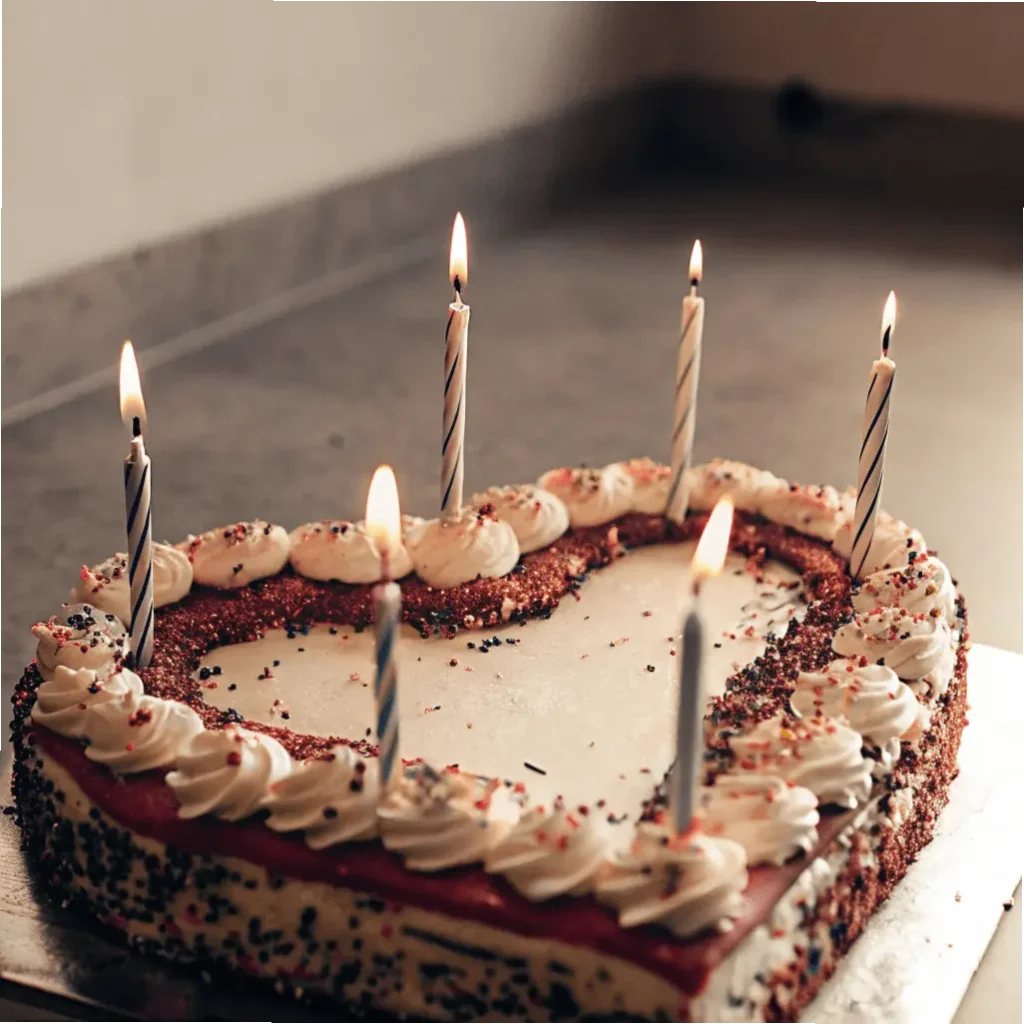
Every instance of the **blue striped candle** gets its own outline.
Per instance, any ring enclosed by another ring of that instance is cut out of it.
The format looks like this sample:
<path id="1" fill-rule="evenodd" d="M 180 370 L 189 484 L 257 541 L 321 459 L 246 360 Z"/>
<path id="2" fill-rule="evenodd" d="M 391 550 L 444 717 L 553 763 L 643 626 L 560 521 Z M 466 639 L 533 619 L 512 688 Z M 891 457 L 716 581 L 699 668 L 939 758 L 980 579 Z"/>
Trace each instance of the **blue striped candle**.
<path id="1" fill-rule="evenodd" d="M 365 525 L 377 548 L 381 563 L 381 581 L 373 588 L 375 644 L 374 694 L 377 711 L 377 731 L 381 779 L 386 786 L 392 776 L 398 755 L 399 740 L 396 655 L 401 613 L 401 591 L 399 585 L 391 580 L 389 568 L 391 551 L 401 544 L 401 517 L 395 477 L 390 467 L 381 465 L 375 472 L 370 485 L 366 508 Z"/>
<path id="2" fill-rule="evenodd" d="M 887 356 L 893 333 L 896 311 L 896 297 L 891 291 L 884 308 L 881 332 L 881 356 L 873 364 L 863 420 L 862 441 L 858 463 L 858 483 L 850 567 L 851 575 L 856 579 L 861 577 L 874 537 L 881 497 L 886 447 L 889 427 L 890 400 L 894 381 L 895 363 Z"/>
<path id="3" fill-rule="evenodd" d="M 462 215 L 458 212 L 454 222 L 450 254 L 449 277 L 455 291 L 454 301 L 450 304 L 445 334 L 443 421 L 442 429 L 440 499 L 440 512 L 442 520 L 450 520 L 457 517 L 462 507 L 464 482 L 464 450 L 466 407 L 466 373 L 468 350 L 468 329 L 471 310 L 462 300 L 461 291 L 467 282 L 468 268 L 466 233 Z"/>
<path id="4" fill-rule="evenodd" d="M 145 414 L 137 365 L 131 343 L 126 341 L 122 351 L 120 381 L 120 395 L 122 416 L 125 422 L 131 421 L 133 436 L 124 466 L 130 593 L 130 636 L 132 660 L 135 668 L 145 668 L 150 664 L 153 652 L 154 626 L 154 594 L 151 509 L 151 460 L 146 452 L 142 434 L 142 425 Z"/>

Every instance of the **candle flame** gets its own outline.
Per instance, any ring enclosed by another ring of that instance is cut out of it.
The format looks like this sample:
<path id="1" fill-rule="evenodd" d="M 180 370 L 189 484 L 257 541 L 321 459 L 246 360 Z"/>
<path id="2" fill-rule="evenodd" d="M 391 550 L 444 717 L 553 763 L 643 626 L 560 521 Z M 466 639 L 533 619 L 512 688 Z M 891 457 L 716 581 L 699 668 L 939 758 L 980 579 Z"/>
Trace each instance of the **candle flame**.
<path id="1" fill-rule="evenodd" d="M 401 518 L 396 479 L 392 467 L 382 464 L 374 473 L 370 485 L 367 499 L 365 521 L 366 529 L 382 553 L 391 551 L 399 546 L 401 538 Z"/>
<path id="2" fill-rule="evenodd" d="M 694 284 L 698 283 L 702 280 L 703 270 L 703 256 L 702 245 L 699 239 L 694 241 L 691 253 L 689 268 L 689 280 Z"/>
<path id="3" fill-rule="evenodd" d="M 134 418 L 138 417 L 143 426 L 145 422 L 146 414 L 137 362 L 131 341 L 126 341 L 123 346 L 120 361 L 119 384 L 120 408 L 122 420 L 126 425 L 131 425 Z"/>
<path id="4" fill-rule="evenodd" d="M 883 355 L 887 354 L 895 323 L 897 307 L 896 297 L 894 291 L 890 291 L 884 307 L 883 314 L 881 332 L 881 339 Z"/>
<path id="5" fill-rule="evenodd" d="M 698 543 L 691 566 L 691 576 L 695 589 L 703 580 L 721 573 L 727 552 L 733 517 L 733 503 L 730 497 L 723 497 L 716 503 Z"/>
<path id="6" fill-rule="evenodd" d="M 449 280 L 458 292 L 464 288 L 468 280 L 468 253 L 465 223 L 462 215 L 459 211 L 455 216 L 451 239 L 449 269 Z"/>

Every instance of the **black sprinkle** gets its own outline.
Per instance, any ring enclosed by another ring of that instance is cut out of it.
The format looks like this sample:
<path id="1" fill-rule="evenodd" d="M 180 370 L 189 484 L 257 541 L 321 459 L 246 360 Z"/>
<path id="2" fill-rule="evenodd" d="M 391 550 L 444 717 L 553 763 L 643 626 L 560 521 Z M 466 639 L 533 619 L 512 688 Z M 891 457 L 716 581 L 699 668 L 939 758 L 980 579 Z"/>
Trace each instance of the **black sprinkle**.
<path id="1" fill-rule="evenodd" d="M 547 774 L 546 770 L 539 767 L 529 762 L 524 761 L 523 763 L 526 768 L 536 773 L 543 775 Z"/>

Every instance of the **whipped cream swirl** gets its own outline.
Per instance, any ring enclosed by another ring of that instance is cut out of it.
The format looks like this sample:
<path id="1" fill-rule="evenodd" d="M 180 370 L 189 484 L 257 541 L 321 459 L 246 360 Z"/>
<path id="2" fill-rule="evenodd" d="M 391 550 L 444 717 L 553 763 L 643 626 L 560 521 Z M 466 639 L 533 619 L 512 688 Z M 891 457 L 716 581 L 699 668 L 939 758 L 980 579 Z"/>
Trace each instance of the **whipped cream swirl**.
<path id="1" fill-rule="evenodd" d="M 90 669 L 73 669 L 60 665 L 54 671 L 52 678 L 45 681 L 38 688 L 36 702 L 32 710 L 32 720 L 63 736 L 77 738 L 85 736 L 88 709 L 98 704 L 121 698 L 130 693 L 140 698 L 143 693 L 143 682 L 134 672 L 124 669 L 102 676 Z"/>
<path id="2" fill-rule="evenodd" d="M 265 824 L 277 832 L 304 831 L 306 845 L 317 851 L 342 842 L 370 840 L 377 835 L 377 805 L 379 793 L 378 761 L 361 759 L 350 747 L 340 745 L 333 748 L 326 758 L 293 765 L 291 773 L 271 784 L 264 805 L 271 814 Z"/>
<path id="3" fill-rule="evenodd" d="M 671 481 L 671 467 L 657 462 L 646 457 L 625 461 L 619 465 L 631 480 L 633 485 L 632 504 L 634 511 L 648 515 L 665 515 Z"/>
<path id="4" fill-rule="evenodd" d="M 936 695 L 944 693 L 954 673 L 955 656 L 951 631 L 944 617 L 913 613 L 903 608 L 886 607 L 864 614 L 855 615 L 853 621 L 841 627 L 833 640 L 833 649 L 840 655 L 856 658 L 865 658 L 868 663 L 889 666 L 901 680 L 922 681 Z"/>
<path id="5" fill-rule="evenodd" d="M 570 523 L 574 528 L 602 525 L 620 517 L 633 510 L 634 490 L 632 478 L 618 462 L 600 469 L 577 468 L 562 468 L 550 470 L 538 480 L 538 486 L 561 499 L 568 511 Z"/>
<path id="6" fill-rule="evenodd" d="M 128 692 L 123 697 L 96 705 L 89 710 L 85 727 L 89 745 L 86 749 L 87 757 L 121 774 L 132 774 L 169 766 L 174 763 L 182 746 L 203 729 L 201 720 L 194 710 L 178 702 Z"/>
<path id="7" fill-rule="evenodd" d="M 192 536 L 177 546 L 186 553 L 192 565 L 195 583 L 221 589 L 234 589 L 242 587 L 256 580 L 277 574 L 287 564 L 290 551 L 290 537 L 282 527 L 258 520 L 240 522 L 208 531 L 198 536 Z"/>
<path id="8" fill-rule="evenodd" d="M 493 487 L 472 497 L 472 505 L 478 509 L 491 508 L 498 519 L 508 524 L 514 530 L 522 555 L 550 545 L 565 533 L 569 526 L 569 514 L 562 500 L 550 492 L 531 485 Z"/>
<path id="9" fill-rule="evenodd" d="M 749 773 L 736 774 L 724 773 L 715 778 L 714 785 L 702 789 L 703 826 L 708 835 L 728 838 L 744 847 L 750 866 L 764 863 L 780 865 L 797 853 L 808 853 L 818 841 L 817 825 L 819 821 L 816 795 L 806 788 L 786 783 L 774 776 Z"/>
<path id="10" fill-rule="evenodd" d="M 864 615 L 881 607 L 902 607 L 914 614 L 941 616 L 951 627 L 956 621 L 956 590 L 948 569 L 937 557 L 927 555 L 915 558 L 908 566 L 877 571 L 867 576 L 852 595 L 854 609 Z"/>
<path id="11" fill-rule="evenodd" d="M 79 581 L 71 592 L 71 601 L 86 602 L 103 611 L 114 613 L 126 626 L 130 619 L 130 582 L 126 554 L 119 552 L 93 568 L 82 567 Z M 179 601 L 189 593 L 193 579 L 192 565 L 185 553 L 170 545 L 155 543 L 152 546 L 155 607 L 161 607 Z"/>
<path id="12" fill-rule="evenodd" d="M 780 714 L 759 724 L 751 733 L 731 738 L 729 744 L 736 756 L 735 773 L 768 774 L 810 790 L 822 804 L 833 804 L 853 809 L 870 795 L 872 762 L 862 755 L 863 741 L 861 735 L 848 726 L 829 718 L 802 719 Z"/>
<path id="13" fill-rule="evenodd" d="M 927 553 L 927 544 L 920 532 L 881 510 L 877 517 L 875 533 L 868 551 L 861 573 L 861 579 L 880 570 L 905 567 Z M 847 561 L 851 558 L 853 539 L 853 506 L 849 503 L 847 515 L 841 522 L 833 542 L 833 549 Z M 845 503 L 849 495 L 843 495 Z"/>
<path id="14" fill-rule="evenodd" d="M 850 658 L 833 661 L 823 672 L 803 672 L 798 675 L 790 703 L 797 713 L 806 718 L 821 717 L 844 719 L 864 738 L 885 752 L 890 763 L 899 757 L 901 740 L 914 741 L 927 729 L 928 712 L 917 700 L 914 694 L 887 665 L 862 664 L 861 659 Z"/>
<path id="15" fill-rule="evenodd" d="M 568 808 L 560 796 L 550 805 L 536 805 L 523 812 L 518 822 L 487 855 L 485 867 L 488 872 L 503 875 L 517 891 L 532 901 L 541 901 L 565 894 L 580 896 L 592 892 L 598 875 L 608 855 L 609 831 L 606 815 L 589 813 L 586 807 Z"/>
<path id="16" fill-rule="evenodd" d="M 835 489 L 829 486 L 801 486 L 780 481 L 780 485 L 775 489 L 766 489 L 760 500 L 760 514 L 770 521 L 791 528 L 800 533 L 832 542 L 836 535 L 840 520 L 841 500 Z"/>
<path id="17" fill-rule="evenodd" d="M 324 520 L 297 527 L 290 535 L 290 561 L 296 572 L 307 578 L 322 581 L 336 580 L 352 584 L 370 584 L 381 580 L 381 553 L 376 541 L 366 529 L 365 523 L 340 520 Z M 399 579 L 409 574 L 413 569 L 412 561 L 404 543 L 391 548 L 388 553 L 388 567 L 390 578 Z M 403 515 L 403 534 L 423 520 Z"/>
<path id="18" fill-rule="evenodd" d="M 119 665 L 128 651 L 128 634 L 120 619 L 112 612 L 103 612 L 88 603 L 63 605 L 61 614 L 34 625 L 31 631 L 38 641 L 36 657 L 40 672 L 44 679 L 51 679 L 58 666 L 76 669 L 88 668 L 106 675 Z"/>
<path id="19" fill-rule="evenodd" d="M 715 459 L 708 463 L 692 467 L 688 474 L 689 492 L 689 509 L 696 511 L 711 511 L 720 498 L 729 496 L 737 510 L 760 515 L 765 497 L 778 495 L 779 491 L 788 489 L 788 484 L 772 473 L 739 462 Z"/>
<path id="20" fill-rule="evenodd" d="M 436 519 L 425 522 L 411 530 L 405 539 L 417 575 L 432 587 L 442 589 L 456 586 L 480 578 L 497 578 L 508 574 L 516 565 L 520 556 L 519 544 L 512 526 L 496 517 L 493 511 L 486 507 L 479 510 L 464 507 L 452 521 Z"/>
<path id="21" fill-rule="evenodd" d="M 186 820 L 211 813 L 225 821 L 237 821 L 249 816 L 260 809 L 270 786 L 287 775 L 291 768 L 291 756 L 276 740 L 265 734 L 230 726 L 222 730 L 205 730 L 193 736 L 179 750 L 176 770 L 167 774 L 166 781 L 174 791 L 180 805 L 178 816 Z"/>
<path id="22" fill-rule="evenodd" d="M 683 938 L 711 929 L 725 932 L 744 909 L 743 891 L 747 884 L 746 855 L 742 846 L 728 839 L 716 838 L 699 833 L 674 837 L 663 825 L 645 822 L 638 825 L 632 846 L 610 862 L 597 887 L 598 899 L 617 908 L 620 926 L 628 928 L 651 924 L 660 926 Z"/>
<path id="23" fill-rule="evenodd" d="M 414 776 L 400 778 L 392 784 L 378 810 L 379 827 L 385 847 L 401 856 L 409 869 L 424 872 L 431 872 L 482 861 L 488 851 L 505 833 L 513 822 L 515 809 L 504 787 L 496 780 L 486 782 L 473 775 L 450 769 L 440 773 L 422 764 Z"/>

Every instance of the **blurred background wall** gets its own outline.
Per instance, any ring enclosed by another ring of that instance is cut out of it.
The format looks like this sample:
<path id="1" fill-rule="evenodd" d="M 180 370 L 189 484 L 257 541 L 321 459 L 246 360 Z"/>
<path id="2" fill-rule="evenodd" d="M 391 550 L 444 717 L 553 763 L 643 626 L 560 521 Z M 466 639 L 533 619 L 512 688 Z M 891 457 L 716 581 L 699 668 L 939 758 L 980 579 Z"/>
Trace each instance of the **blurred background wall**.
<path id="1" fill-rule="evenodd" d="M 178 0 L 162 3 L 127 0 L 7 0 L 3 7 L 5 190 L 2 287 L 7 292 L 108 255 L 498 134 L 647 78 L 693 77 L 773 88 L 791 76 L 802 76 L 823 90 L 854 97 L 1024 116 L 1019 42 L 1024 36 L 1024 7 L 1011 4 L 878 4 L 362 3 L 276 4 L 263 0 Z"/>
<path id="2" fill-rule="evenodd" d="M 591 96 L 626 84 L 641 71 L 628 51 L 596 61 L 615 6 L 592 3 L 272 3 L 267 0 L 177 0 L 173 2 L 16 0 L 4 4 L 4 131 L 6 144 L 3 288 L 8 290 L 87 261 L 265 205 L 431 155 L 552 114 Z"/>

